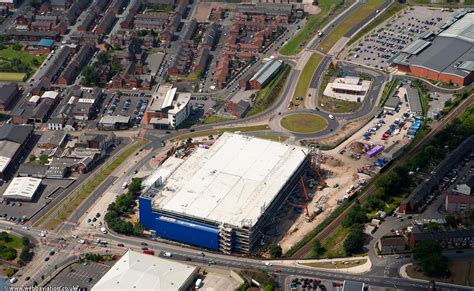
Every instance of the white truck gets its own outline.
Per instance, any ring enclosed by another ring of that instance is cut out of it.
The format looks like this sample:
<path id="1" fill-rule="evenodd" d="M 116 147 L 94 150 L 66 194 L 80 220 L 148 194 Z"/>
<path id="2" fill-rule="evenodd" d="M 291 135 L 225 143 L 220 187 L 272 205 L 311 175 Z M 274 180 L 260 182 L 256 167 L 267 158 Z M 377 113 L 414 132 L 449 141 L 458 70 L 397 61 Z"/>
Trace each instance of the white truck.
<path id="1" fill-rule="evenodd" d="M 101 227 L 101 229 L 100 229 L 103 234 L 107 234 L 107 231 L 105 227 Z"/>
<path id="2" fill-rule="evenodd" d="M 202 283 L 202 279 L 200 278 L 198 278 L 195 283 L 195 288 L 198 289 L 200 288 Z"/>
<path id="3" fill-rule="evenodd" d="M 163 256 L 166 257 L 172 257 L 172 253 L 170 252 L 163 252 Z"/>

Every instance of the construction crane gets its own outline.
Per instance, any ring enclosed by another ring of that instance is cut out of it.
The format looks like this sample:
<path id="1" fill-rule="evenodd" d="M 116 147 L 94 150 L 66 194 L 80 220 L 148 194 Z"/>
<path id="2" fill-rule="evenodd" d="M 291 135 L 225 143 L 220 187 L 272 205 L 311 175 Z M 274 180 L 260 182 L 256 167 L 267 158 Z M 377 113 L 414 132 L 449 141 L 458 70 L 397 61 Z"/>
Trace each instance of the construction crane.
<path id="1" fill-rule="evenodd" d="M 319 160 L 319 148 L 311 145 L 309 147 L 309 152 L 308 156 L 310 160 L 310 166 L 316 175 L 318 175 L 319 180 L 319 184 L 321 188 L 321 189 L 327 187 L 327 184 L 321 174 L 321 170 Z"/>
<path id="2" fill-rule="evenodd" d="M 304 182 L 303 176 L 301 176 L 300 180 L 302 188 L 303 188 L 304 195 L 304 199 L 307 201 L 311 200 L 310 199 L 306 186 Z"/>

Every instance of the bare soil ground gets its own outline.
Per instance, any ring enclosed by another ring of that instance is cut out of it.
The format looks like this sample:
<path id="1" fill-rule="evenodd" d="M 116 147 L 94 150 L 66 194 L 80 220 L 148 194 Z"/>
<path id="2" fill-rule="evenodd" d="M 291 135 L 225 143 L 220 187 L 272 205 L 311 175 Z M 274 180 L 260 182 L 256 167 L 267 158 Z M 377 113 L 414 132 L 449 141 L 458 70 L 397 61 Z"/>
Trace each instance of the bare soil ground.
<path id="1" fill-rule="evenodd" d="M 232 10 L 236 8 L 237 4 L 235 3 L 213 2 L 199 2 L 194 14 L 194 18 L 199 22 L 204 22 L 208 21 L 208 18 L 212 9 L 215 8 L 220 7 L 224 9 L 228 9 Z"/>
<path id="2" fill-rule="evenodd" d="M 395 120 L 402 117 L 403 113 L 407 111 L 408 107 L 403 104 L 400 111 L 394 115 L 387 115 L 383 118 L 386 123 L 372 135 L 371 140 L 367 141 L 363 139 L 364 132 L 373 127 L 379 120 L 372 120 L 359 129 L 361 123 L 365 123 L 365 120 L 359 120 L 345 124 L 340 132 L 337 134 L 319 141 L 320 143 L 329 144 L 334 144 L 353 133 L 350 137 L 332 150 L 321 152 L 326 158 L 320 165 L 328 187 L 316 192 L 312 199 L 307 205 L 309 214 L 313 214 L 316 207 L 320 205 L 324 211 L 309 222 L 305 217 L 305 213 L 300 214 L 281 240 L 280 244 L 284 252 L 301 239 L 321 222 L 338 206 L 337 201 L 342 199 L 347 194 L 349 189 L 353 187 L 356 189 L 348 192 L 351 194 L 356 190 L 361 180 L 369 181 L 378 171 L 373 165 L 374 162 L 379 156 L 368 158 L 362 150 L 365 144 L 370 146 L 381 145 L 388 147 L 394 143 L 396 143 L 401 146 L 409 142 L 409 139 L 404 136 L 406 132 L 406 125 L 404 130 L 397 135 L 390 137 L 387 141 L 380 140 L 383 134 Z M 360 155 L 359 159 L 353 158 L 352 155 L 356 153 Z M 358 169 L 365 169 L 359 173 Z"/>

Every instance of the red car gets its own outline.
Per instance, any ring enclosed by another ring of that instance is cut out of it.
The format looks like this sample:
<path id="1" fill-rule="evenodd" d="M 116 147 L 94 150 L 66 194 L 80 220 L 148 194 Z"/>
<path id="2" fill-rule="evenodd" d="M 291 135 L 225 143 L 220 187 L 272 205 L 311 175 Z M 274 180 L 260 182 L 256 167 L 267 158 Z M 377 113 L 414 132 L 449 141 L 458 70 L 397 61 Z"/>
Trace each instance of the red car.
<path id="1" fill-rule="evenodd" d="M 143 251 L 143 253 L 151 255 L 154 255 L 154 251 L 149 249 L 147 249 Z"/>

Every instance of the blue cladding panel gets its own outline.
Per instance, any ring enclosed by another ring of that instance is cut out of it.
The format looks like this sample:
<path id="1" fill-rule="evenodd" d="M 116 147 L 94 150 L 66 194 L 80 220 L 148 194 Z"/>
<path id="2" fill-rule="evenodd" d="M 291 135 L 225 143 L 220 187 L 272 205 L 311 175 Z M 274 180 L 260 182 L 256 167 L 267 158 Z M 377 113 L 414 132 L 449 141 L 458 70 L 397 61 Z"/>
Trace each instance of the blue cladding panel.
<path id="1" fill-rule="evenodd" d="M 156 231 L 156 236 L 185 243 L 192 245 L 214 250 L 219 250 L 219 242 L 218 229 L 215 227 L 178 218 L 167 216 L 156 212 L 151 209 L 151 200 L 140 197 L 139 202 L 140 223 L 147 229 Z"/>

